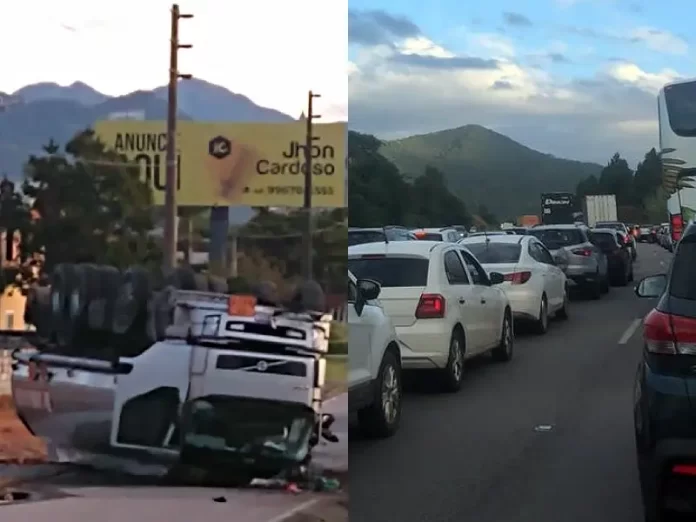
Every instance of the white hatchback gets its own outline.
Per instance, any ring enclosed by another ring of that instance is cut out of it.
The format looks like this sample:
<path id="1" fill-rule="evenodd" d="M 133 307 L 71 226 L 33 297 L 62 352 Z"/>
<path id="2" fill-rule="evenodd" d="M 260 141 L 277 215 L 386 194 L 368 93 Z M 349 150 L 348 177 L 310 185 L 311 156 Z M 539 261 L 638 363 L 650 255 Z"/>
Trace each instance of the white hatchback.
<path id="1" fill-rule="evenodd" d="M 552 255 L 540 241 L 532 236 L 497 235 L 497 236 L 465 238 L 459 242 L 468 248 L 477 258 L 486 270 L 503 273 L 505 282 L 501 287 L 507 295 L 515 318 L 533 321 L 536 331 L 541 334 L 547 333 L 550 315 L 564 319 L 568 319 L 568 285 L 566 275 L 557 265 Z"/>
<path id="2" fill-rule="evenodd" d="M 402 397 L 401 360 L 399 345 L 394 327 L 390 319 L 385 313 L 378 299 L 381 289 L 377 282 L 365 279 L 357 280 L 349 271 L 348 276 L 349 373 L 349 409 L 357 413 L 361 429 L 366 435 L 376 437 L 388 437 L 396 432 L 400 421 Z"/>
<path id="3" fill-rule="evenodd" d="M 443 387 L 448 391 L 456 391 L 461 387 L 465 359 L 491 351 L 496 360 L 510 361 L 513 351 L 512 313 L 506 293 L 498 286 L 505 281 L 501 273 L 487 273 L 476 259 L 464 246 L 454 243 L 425 241 L 374 243 L 348 247 L 348 268 L 357 278 L 377 281 L 381 284 L 380 302 L 394 324 L 400 342 L 403 369 L 412 370 L 438 369 L 443 375 Z"/>

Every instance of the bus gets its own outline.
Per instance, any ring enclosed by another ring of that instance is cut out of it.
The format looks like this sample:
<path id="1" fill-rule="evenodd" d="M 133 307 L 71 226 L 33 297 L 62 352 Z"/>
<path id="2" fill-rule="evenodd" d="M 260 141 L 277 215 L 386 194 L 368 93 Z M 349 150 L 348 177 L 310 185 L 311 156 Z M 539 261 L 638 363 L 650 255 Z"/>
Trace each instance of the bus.
<path id="1" fill-rule="evenodd" d="M 693 170 L 695 177 L 687 177 L 684 181 L 696 187 L 696 79 L 670 82 L 660 90 L 658 97 L 659 144 L 663 167 L 663 176 Z M 684 188 L 674 193 L 669 199 L 667 204 L 672 242 L 676 243 L 680 238 L 686 224 L 696 219 L 696 188 Z"/>

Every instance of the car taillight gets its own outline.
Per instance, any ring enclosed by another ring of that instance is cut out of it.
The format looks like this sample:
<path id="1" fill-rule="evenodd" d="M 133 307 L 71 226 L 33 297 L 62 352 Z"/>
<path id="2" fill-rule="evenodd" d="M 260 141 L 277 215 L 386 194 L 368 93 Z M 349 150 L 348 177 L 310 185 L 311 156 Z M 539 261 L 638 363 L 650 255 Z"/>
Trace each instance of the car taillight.
<path id="1" fill-rule="evenodd" d="M 588 257 L 592 256 L 593 251 L 591 249 L 587 248 L 583 248 L 581 249 L 575 249 L 571 251 L 574 255 L 582 256 L 584 257 Z"/>
<path id="2" fill-rule="evenodd" d="M 504 280 L 514 285 L 519 284 L 523 284 L 527 282 L 531 277 L 531 272 L 527 271 L 520 272 L 516 272 L 510 273 L 504 275 Z"/>
<path id="3" fill-rule="evenodd" d="M 690 464 L 676 464 L 672 466 L 672 473 L 680 475 L 696 476 L 696 465 Z"/>
<path id="4" fill-rule="evenodd" d="M 674 242 L 676 242 L 680 240 L 683 229 L 683 220 L 681 214 L 670 215 L 671 233 L 671 237 Z"/>
<path id="5" fill-rule="evenodd" d="M 439 294 L 422 294 L 419 301 L 415 314 L 417 319 L 438 318 L 443 318 L 445 315 L 445 298 Z"/>
<path id="6" fill-rule="evenodd" d="M 686 317 L 667 314 L 653 309 L 644 319 L 644 338 L 648 352 L 663 354 L 677 354 L 696 355 L 696 319 Z"/>

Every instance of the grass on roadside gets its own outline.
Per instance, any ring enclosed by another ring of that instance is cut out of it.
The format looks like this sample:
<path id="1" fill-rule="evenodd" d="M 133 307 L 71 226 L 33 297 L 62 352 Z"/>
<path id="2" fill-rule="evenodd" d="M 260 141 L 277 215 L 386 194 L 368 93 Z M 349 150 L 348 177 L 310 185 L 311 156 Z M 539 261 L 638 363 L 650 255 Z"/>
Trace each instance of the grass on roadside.
<path id="1" fill-rule="evenodd" d="M 347 366 L 348 362 L 347 358 L 327 358 L 326 378 L 326 382 L 331 383 L 339 383 L 344 384 L 347 380 Z"/>

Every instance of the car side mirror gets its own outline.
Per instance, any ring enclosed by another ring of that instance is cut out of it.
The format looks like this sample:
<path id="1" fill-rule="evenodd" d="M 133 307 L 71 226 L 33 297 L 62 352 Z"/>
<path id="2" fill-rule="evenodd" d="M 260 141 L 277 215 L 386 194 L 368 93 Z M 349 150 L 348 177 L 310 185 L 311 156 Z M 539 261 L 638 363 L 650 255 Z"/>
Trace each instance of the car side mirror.
<path id="1" fill-rule="evenodd" d="M 556 265 L 557 266 L 563 270 L 567 269 L 567 260 L 563 255 L 559 254 L 555 254 L 554 256 L 553 254 L 553 260 Z"/>
<path id="2" fill-rule="evenodd" d="M 489 274 L 489 278 L 491 285 L 495 285 L 503 283 L 505 281 L 504 276 L 502 273 L 496 272 L 492 272 Z"/>
<path id="3" fill-rule="evenodd" d="M 362 295 L 363 299 L 366 301 L 377 299 L 381 291 L 381 285 L 376 281 L 368 279 L 362 279 L 357 281 L 357 286 L 359 294 Z"/>
<path id="4" fill-rule="evenodd" d="M 357 296 L 354 305 L 357 315 L 360 316 L 367 301 L 373 300 L 377 298 L 381 291 L 381 287 L 378 282 L 368 279 L 362 279 L 357 281 Z"/>
<path id="5" fill-rule="evenodd" d="M 664 274 L 659 274 L 646 277 L 639 281 L 638 285 L 634 289 L 636 296 L 643 298 L 659 298 L 665 291 L 667 284 L 667 276 Z"/>

